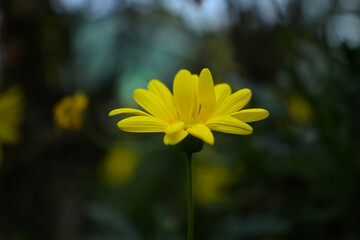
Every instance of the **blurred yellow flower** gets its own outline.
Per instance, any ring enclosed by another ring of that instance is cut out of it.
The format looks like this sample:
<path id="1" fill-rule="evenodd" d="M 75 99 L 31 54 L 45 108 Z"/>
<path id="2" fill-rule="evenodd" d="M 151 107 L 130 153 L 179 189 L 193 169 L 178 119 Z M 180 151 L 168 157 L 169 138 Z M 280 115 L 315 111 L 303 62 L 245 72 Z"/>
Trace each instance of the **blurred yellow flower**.
<path id="1" fill-rule="evenodd" d="M 88 97 L 82 91 L 78 91 L 72 96 L 66 96 L 61 99 L 54 107 L 54 121 L 56 126 L 60 129 L 68 130 L 73 131 L 78 130 L 82 127 L 83 121 L 83 115 L 89 103 Z"/>
<path id="2" fill-rule="evenodd" d="M 195 198 L 199 204 L 204 205 L 208 205 L 214 203 L 220 203 L 228 200 L 229 196 L 227 191 L 231 186 L 234 182 L 235 179 L 233 173 L 229 169 L 224 166 L 214 165 L 199 165 L 195 170 L 194 189 L 196 193 Z"/>
<path id="3" fill-rule="evenodd" d="M 104 158 L 100 166 L 100 176 L 108 185 L 113 186 L 118 186 L 126 183 L 130 181 L 134 175 L 137 169 L 139 160 L 138 156 L 133 152 L 123 148 L 114 148 L 109 151 Z"/>
<path id="4" fill-rule="evenodd" d="M 22 89 L 18 86 L 14 86 L 6 91 L 0 94 L 0 167 L 2 160 L 2 152 L 1 145 L 6 144 L 16 144 L 20 139 L 20 131 L 19 127 L 22 122 L 24 117 L 23 113 L 25 104 Z"/>
<path id="5" fill-rule="evenodd" d="M 180 70 L 175 77 L 173 87 L 173 95 L 164 84 L 157 80 L 150 81 L 148 85 L 148 90 L 144 89 L 139 89 L 135 90 L 133 97 L 138 104 L 145 109 L 148 113 L 137 109 L 125 108 L 116 109 L 110 112 L 109 116 L 125 113 L 135 114 L 139 116 L 129 117 L 118 122 L 118 128 L 124 131 L 131 132 L 165 132 L 164 141 L 164 145 L 174 145 L 180 142 L 189 134 L 211 145 L 214 145 L 214 137 L 211 130 L 216 131 L 234 134 L 245 135 L 252 134 L 253 128 L 245 122 L 252 122 L 262 120 L 270 114 L 264 109 L 248 109 L 239 111 L 248 103 L 251 97 L 251 91 L 248 89 L 243 89 L 231 94 L 231 89 L 229 85 L 224 83 L 214 86 L 213 79 L 209 69 L 206 68 L 201 71 L 200 76 L 192 75 L 188 70 Z"/>
<path id="6" fill-rule="evenodd" d="M 311 105 L 307 99 L 299 95 L 294 95 L 289 98 L 288 103 L 288 108 L 290 116 L 293 120 L 293 121 L 301 123 L 309 123 L 312 121 L 313 117 L 313 109 Z"/>

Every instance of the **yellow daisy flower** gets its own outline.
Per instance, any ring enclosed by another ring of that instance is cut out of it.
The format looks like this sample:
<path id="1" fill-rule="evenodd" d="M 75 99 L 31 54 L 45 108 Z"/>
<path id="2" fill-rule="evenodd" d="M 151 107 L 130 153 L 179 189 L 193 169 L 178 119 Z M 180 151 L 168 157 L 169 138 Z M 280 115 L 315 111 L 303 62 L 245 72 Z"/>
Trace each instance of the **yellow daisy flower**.
<path id="1" fill-rule="evenodd" d="M 294 95 L 289 98 L 288 103 L 288 109 L 290 116 L 291 117 L 293 121 L 300 123 L 311 123 L 314 114 L 313 112 L 313 108 L 309 101 L 305 98 L 299 95 Z"/>
<path id="2" fill-rule="evenodd" d="M 21 125 L 24 119 L 24 113 L 25 101 L 22 88 L 19 86 L 13 86 L 4 92 L 0 93 L 0 168 L 3 160 L 3 156 L 2 145 L 5 144 L 14 144 L 18 143 L 21 137 L 20 125 Z"/>
<path id="3" fill-rule="evenodd" d="M 139 158 L 136 153 L 125 148 L 117 148 L 113 149 L 110 149 L 104 158 L 100 166 L 100 176 L 108 185 L 113 186 L 119 186 L 124 184 L 128 182 L 132 179 L 135 174 L 139 164 Z"/>
<path id="4" fill-rule="evenodd" d="M 23 114 L 25 102 L 24 100 L 23 91 L 20 86 L 13 86 L 6 91 L 0 94 L 0 144 L 4 143 L 9 144 L 14 144 L 18 143 L 21 137 L 20 126 L 23 121 L 24 117 L 24 112 Z"/>
<path id="5" fill-rule="evenodd" d="M 77 91 L 74 95 L 70 96 L 66 96 L 62 98 L 59 102 L 54 105 L 54 122 L 57 128 L 65 130 L 73 131 L 80 130 L 83 124 L 83 115 L 89 103 L 89 99 L 87 95 L 81 91 Z"/>
<path id="6" fill-rule="evenodd" d="M 224 166 L 214 165 L 201 165 L 195 169 L 195 176 L 194 188 L 197 193 L 195 196 L 199 204 L 205 205 L 209 205 L 213 203 L 219 203 L 228 200 L 229 196 L 227 191 L 230 186 L 234 184 L 235 178 L 234 174 L 228 168 Z"/>
<path id="7" fill-rule="evenodd" d="M 181 70 L 176 74 L 173 85 L 173 95 L 164 84 L 157 80 L 150 81 L 148 85 L 148 89 L 139 89 L 135 90 L 133 95 L 134 99 L 146 112 L 137 109 L 127 108 L 116 109 L 110 112 L 109 116 L 125 113 L 137 115 L 123 119 L 117 123 L 119 129 L 128 132 L 165 132 L 164 141 L 164 145 L 174 145 L 182 141 L 189 134 L 211 145 L 214 145 L 214 137 L 211 131 L 217 131 L 227 133 L 242 135 L 247 135 L 252 133 L 253 129 L 247 123 L 261 120 L 269 116 L 268 110 L 258 108 L 241 110 L 249 101 L 251 97 L 251 91 L 248 89 L 242 89 L 232 94 L 230 86 L 225 83 L 214 85 L 212 76 L 208 68 L 201 70 L 200 76 L 192 75 L 188 70 Z"/>

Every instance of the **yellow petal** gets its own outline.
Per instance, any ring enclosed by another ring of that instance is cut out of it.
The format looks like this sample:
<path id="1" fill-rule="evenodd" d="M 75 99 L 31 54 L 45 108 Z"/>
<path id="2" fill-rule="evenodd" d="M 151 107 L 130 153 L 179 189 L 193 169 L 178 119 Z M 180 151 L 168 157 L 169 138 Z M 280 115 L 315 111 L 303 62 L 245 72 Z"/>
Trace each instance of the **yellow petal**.
<path id="1" fill-rule="evenodd" d="M 177 111 L 183 119 L 190 119 L 195 108 L 196 99 L 196 95 L 195 91 L 196 87 L 196 81 L 194 76 L 192 76 L 190 72 L 186 70 L 180 70 L 176 75 L 174 81 L 173 88 L 174 100 Z"/>
<path id="2" fill-rule="evenodd" d="M 182 129 L 178 131 L 173 133 L 166 133 L 163 140 L 165 145 L 174 145 L 182 141 L 188 134 L 188 132 Z"/>
<path id="3" fill-rule="evenodd" d="M 222 103 L 217 106 L 214 112 L 211 117 L 222 115 L 227 115 L 232 114 L 238 111 L 242 108 L 250 101 L 251 97 L 251 93 L 250 89 L 242 89 L 225 98 Z"/>
<path id="4" fill-rule="evenodd" d="M 180 131 L 182 128 L 183 130 L 184 124 L 185 126 L 184 122 L 179 122 L 174 124 L 173 124 L 168 127 L 167 128 L 165 132 L 169 134 L 170 134 Z"/>
<path id="5" fill-rule="evenodd" d="M 224 83 L 220 84 L 218 84 L 214 87 L 216 99 L 216 104 L 217 106 L 222 103 L 225 98 L 231 95 L 231 88 L 228 84 Z"/>
<path id="6" fill-rule="evenodd" d="M 188 132 L 192 135 L 198 138 L 211 145 L 215 144 L 214 143 L 214 137 L 212 133 L 208 127 L 203 124 L 197 124 L 187 129 Z"/>
<path id="7" fill-rule="evenodd" d="M 114 116 L 114 115 L 126 113 L 133 114 L 141 116 L 150 116 L 149 114 L 143 111 L 137 109 L 127 108 L 121 108 L 113 110 L 109 113 L 109 116 Z"/>
<path id="8" fill-rule="evenodd" d="M 203 119 L 207 119 L 213 111 L 215 107 L 216 99 L 215 95 L 213 79 L 210 71 L 206 68 L 205 68 L 201 71 L 198 84 L 198 92 L 199 100 L 201 108 L 200 113 L 200 117 Z"/>
<path id="9" fill-rule="evenodd" d="M 152 115 L 155 117 L 159 118 L 167 122 L 172 118 L 172 116 L 168 109 L 164 104 L 160 98 L 153 93 L 147 90 L 143 89 L 136 89 L 134 92 L 133 96 L 135 101 L 142 107 Z"/>
<path id="10" fill-rule="evenodd" d="M 231 115 L 231 116 L 236 118 L 244 122 L 253 122 L 262 120 L 268 117 L 269 116 L 269 112 L 267 110 L 258 108 L 252 108 L 254 109 L 250 109 L 242 110 Z"/>
<path id="11" fill-rule="evenodd" d="M 174 117 L 177 117 L 177 113 L 174 102 L 173 97 L 173 96 L 169 90 L 164 84 L 157 80 L 151 80 L 148 85 L 148 90 L 153 93 L 160 98 Z"/>
<path id="12" fill-rule="evenodd" d="M 197 118 L 199 113 L 199 106 L 200 106 L 198 94 L 198 88 L 199 76 L 197 74 L 193 74 L 192 77 L 192 78 L 194 82 L 194 90 L 195 94 L 194 107 L 193 112 L 192 114 L 194 118 Z"/>
<path id="13" fill-rule="evenodd" d="M 168 126 L 169 125 L 165 122 L 157 118 L 150 116 L 133 116 L 135 117 L 130 117 L 119 121 L 117 125 L 119 129 L 128 132 L 164 132 Z"/>
<path id="14" fill-rule="evenodd" d="M 226 133 L 242 135 L 247 135 L 251 134 L 253 130 L 251 126 L 247 124 L 240 120 L 230 116 L 224 115 L 220 116 L 217 116 L 213 118 L 210 119 L 206 124 L 207 127 L 212 130 Z"/>

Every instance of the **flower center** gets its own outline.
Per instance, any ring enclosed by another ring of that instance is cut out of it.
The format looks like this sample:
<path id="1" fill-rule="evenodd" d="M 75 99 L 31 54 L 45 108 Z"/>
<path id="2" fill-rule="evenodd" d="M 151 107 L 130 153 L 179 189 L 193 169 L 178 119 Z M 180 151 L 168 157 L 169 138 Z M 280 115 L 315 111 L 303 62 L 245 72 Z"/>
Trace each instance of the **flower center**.
<path id="1" fill-rule="evenodd" d="M 184 130 L 185 130 L 197 124 L 201 123 L 203 122 L 197 119 L 196 120 L 194 119 L 190 120 L 188 120 L 184 121 Z"/>

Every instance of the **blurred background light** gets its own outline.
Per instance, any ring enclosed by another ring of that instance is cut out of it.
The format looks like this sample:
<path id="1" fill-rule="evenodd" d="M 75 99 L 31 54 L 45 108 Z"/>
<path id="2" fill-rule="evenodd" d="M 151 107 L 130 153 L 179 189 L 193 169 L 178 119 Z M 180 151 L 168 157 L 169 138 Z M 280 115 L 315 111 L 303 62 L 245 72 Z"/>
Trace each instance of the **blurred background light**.
<path id="1" fill-rule="evenodd" d="M 220 0 L 194 1 L 190 0 L 178 1 L 171 1 L 163 0 L 162 5 L 167 9 L 173 13 L 181 17 L 187 27 L 198 32 L 207 31 L 216 31 L 227 27 L 230 23 L 230 19 L 227 13 L 227 6 L 225 1 Z"/>
<path id="2" fill-rule="evenodd" d="M 302 2 L 302 10 L 304 17 L 305 20 L 310 22 L 312 21 L 316 21 L 325 15 L 326 15 L 327 12 L 330 11 L 331 6 L 331 2 L 327 0 L 305 0 L 303 1 Z"/>
<path id="3" fill-rule="evenodd" d="M 359 11 L 360 5 L 360 1 L 356 0 L 342 0 L 338 2 L 342 10 L 345 11 L 353 12 L 355 13 L 358 9 Z"/>
<path id="4" fill-rule="evenodd" d="M 332 47 L 336 47 L 342 44 L 346 44 L 350 49 L 358 48 L 360 44 L 360 19 L 358 15 L 352 14 L 347 14 L 345 15 L 336 15 L 331 18 L 328 23 L 327 28 L 327 36 L 329 43 Z"/>
<path id="5" fill-rule="evenodd" d="M 99 19 L 105 17 L 114 11 L 119 5 L 122 1 L 114 0 L 50 0 L 53 8 L 55 12 L 62 14 L 73 14 L 77 12 L 83 13 L 86 18 L 94 20 Z"/>

